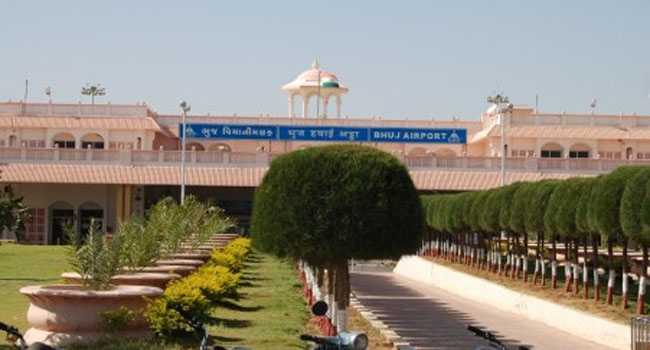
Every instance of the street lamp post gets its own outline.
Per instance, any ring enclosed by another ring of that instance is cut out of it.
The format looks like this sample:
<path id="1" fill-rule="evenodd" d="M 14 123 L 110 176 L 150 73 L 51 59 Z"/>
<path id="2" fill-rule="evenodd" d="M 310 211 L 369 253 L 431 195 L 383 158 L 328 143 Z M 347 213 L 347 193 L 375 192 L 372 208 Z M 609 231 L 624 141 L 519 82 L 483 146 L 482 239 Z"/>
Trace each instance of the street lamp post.
<path id="1" fill-rule="evenodd" d="M 91 96 L 91 104 L 93 104 L 94 106 L 95 100 L 95 96 L 104 96 L 106 93 L 106 89 L 99 84 L 94 85 L 86 84 L 86 86 L 81 88 L 81 94 L 84 95 Z"/>
<path id="2" fill-rule="evenodd" d="M 191 107 L 186 101 L 182 100 L 179 105 L 182 111 L 181 141 L 181 178 L 180 201 L 181 205 L 184 204 L 185 197 L 186 177 L 186 120 L 187 114 L 191 109 Z"/>
<path id="3" fill-rule="evenodd" d="M 489 96 L 487 99 L 488 102 L 493 104 L 496 106 L 497 116 L 500 126 L 500 137 L 501 141 L 500 150 L 501 155 L 500 178 L 500 185 L 505 187 L 506 181 L 506 159 L 507 147 L 505 143 L 505 119 L 506 113 L 512 113 L 513 105 L 509 101 L 508 97 L 498 94 L 494 96 Z"/>

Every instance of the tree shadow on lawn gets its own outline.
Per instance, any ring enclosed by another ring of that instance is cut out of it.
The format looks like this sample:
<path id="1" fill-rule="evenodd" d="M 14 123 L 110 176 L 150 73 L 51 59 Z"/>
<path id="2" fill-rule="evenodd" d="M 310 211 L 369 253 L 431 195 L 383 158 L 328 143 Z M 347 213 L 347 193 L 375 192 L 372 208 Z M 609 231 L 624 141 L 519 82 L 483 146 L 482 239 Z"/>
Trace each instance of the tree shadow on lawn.
<path id="1" fill-rule="evenodd" d="M 246 328 L 252 325 L 251 321 L 247 320 L 231 319 L 214 317 L 210 317 L 205 323 L 212 326 L 222 326 L 228 328 Z"/>
<path id="2" fill-rule="evenodd" d="M 242 306 L 237 304 L 231 301 L 222 301 L 218 303 L 218 307 L 219 306 L 229 310 L 244 312 L 253 312 L 258 311 L 264 309 L 264 307 L 262 306 L 250 306 L 252 307 Z"/>

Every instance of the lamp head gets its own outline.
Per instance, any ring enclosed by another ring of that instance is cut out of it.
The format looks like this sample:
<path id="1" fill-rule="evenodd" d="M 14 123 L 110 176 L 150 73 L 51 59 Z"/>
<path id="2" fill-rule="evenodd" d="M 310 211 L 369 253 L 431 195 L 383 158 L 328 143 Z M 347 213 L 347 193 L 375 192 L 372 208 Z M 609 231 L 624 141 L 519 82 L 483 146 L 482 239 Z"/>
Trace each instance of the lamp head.
<path id="1" fill-rule="evenodd" d="M 187 112 L 191 110 L 191 107 L 185 100 L 181 100 L 179 104 L 180 108 L 185 112 Z"/>

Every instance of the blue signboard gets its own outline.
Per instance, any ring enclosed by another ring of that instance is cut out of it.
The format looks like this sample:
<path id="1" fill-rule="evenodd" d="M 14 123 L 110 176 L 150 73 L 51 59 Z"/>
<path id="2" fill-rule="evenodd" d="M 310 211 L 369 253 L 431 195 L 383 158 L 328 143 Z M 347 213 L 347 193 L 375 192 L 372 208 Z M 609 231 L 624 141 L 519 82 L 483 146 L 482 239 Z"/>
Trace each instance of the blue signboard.
<path id="1" fill-rule="evenodd" d="M 428 143 L 465 144 L 467 140 L 467 129 L 437 128 L 406 128 L 372 127 L 304 126 L 272 125 L 238 124 L 186 124 L 186 137 L 190 138 L 211 139 L 226 139 L 241 140 L 298 141 L 368 142 L 385 143 Z M 179 130 L 182 134 L 182 125 L 179 125 Z"/>

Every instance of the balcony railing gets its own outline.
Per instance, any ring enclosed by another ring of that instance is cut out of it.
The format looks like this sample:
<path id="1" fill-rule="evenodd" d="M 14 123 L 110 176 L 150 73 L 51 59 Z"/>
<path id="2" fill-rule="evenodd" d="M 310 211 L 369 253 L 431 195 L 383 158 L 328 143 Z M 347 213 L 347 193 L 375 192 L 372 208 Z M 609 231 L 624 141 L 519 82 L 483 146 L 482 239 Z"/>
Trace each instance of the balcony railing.
<path id="1" fill-rule="evenodd" d="M 175 150 L 118 150 L 84 149 L 34 148 L 0 148 L 0 163 L 70 164 L 125 165 L 148 166 L 177 166 L 181 159 L 181 151 Z M 650 165 L 650 160 L 628 160 L 557 158 L 508 158 L 506 162 L 506 169 L 511 172 L 560 172 L 594 174 L 608 172 L 622 165 Z M 493 157 L 470 157 L 440 158 L 432 156 L 398 156 L 411 170 L 433 170 L 498 171 L 501 165 L 501 159 Z M 187 166 L 244 167 L 266 167 L 277 154 L 262 152 L 252 153 L 234 152 L 198 151 L 186 151 Z"/>

